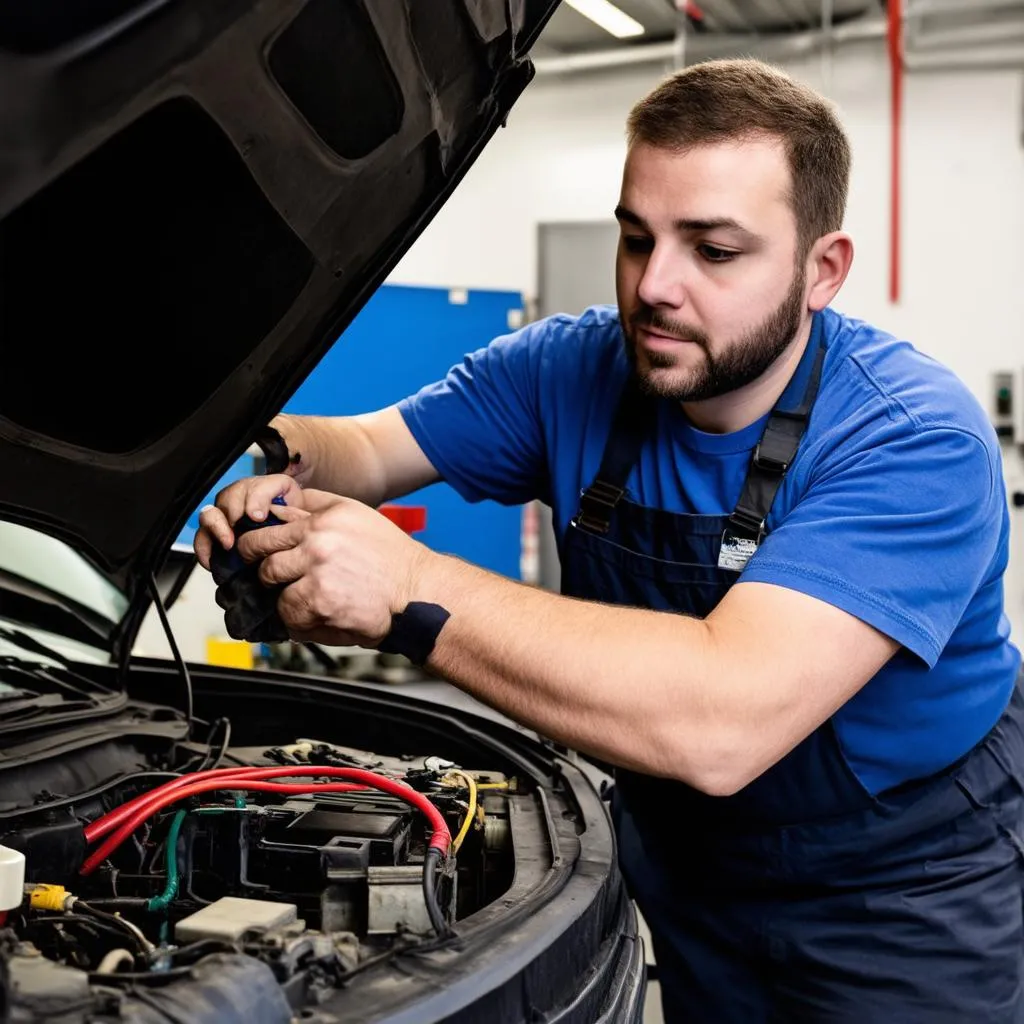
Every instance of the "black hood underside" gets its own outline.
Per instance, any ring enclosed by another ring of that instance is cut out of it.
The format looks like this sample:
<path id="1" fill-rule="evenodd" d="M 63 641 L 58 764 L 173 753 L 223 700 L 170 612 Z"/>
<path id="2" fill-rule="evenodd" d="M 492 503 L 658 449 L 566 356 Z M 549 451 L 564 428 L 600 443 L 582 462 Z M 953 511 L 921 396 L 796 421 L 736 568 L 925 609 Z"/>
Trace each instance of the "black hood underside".
<path id="1" fill-rule="evenodd" d="M 58 0 L 27 0 L 0 7 L 0 473 L 0 517 L 52 533 L 82 552 L 133 600 L 114 640 L 115 654 L 126 650 L 145 609 L 145 582 L 195 505 L 305 378 L 437 211 L 533 75 L 526 54 L 558 0 L 109 0 L 87 5 Z"/>

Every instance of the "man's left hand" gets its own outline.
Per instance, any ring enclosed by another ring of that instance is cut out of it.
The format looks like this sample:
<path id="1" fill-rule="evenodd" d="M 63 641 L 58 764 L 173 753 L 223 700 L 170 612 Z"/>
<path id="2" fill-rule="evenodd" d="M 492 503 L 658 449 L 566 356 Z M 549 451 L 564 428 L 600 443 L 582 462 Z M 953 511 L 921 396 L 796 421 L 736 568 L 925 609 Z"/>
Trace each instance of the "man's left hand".
<path id="1" fill-rule="evenodd" d="M 262 561 L 258 574 L 265 585 L 285 585 L 277 609 L 292 638 L 337 646 L 375 647 L 390 632 L 392 615 L 403 610 L 412 598 L 420 570 L 432 553 L 374 509 L 353 499 L 338 498 L 331 506 L 311 513 L 297 508 L 275 506 L 273 513 L 285 524 L 252 531 L 238 539 L 238 551 L 246 561 Z"/>

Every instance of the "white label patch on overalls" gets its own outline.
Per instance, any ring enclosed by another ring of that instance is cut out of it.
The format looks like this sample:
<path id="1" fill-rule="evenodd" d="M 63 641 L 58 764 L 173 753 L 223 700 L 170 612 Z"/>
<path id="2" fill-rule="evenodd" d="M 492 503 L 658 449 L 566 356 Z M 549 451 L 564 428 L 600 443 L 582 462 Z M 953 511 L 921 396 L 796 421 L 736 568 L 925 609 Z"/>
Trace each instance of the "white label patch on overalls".
<path id="1" fill-rule="evenodd" d="M 756 539 L 739 537 L 727 533 L 723 536 L 718 561 L 718 568 L 740 572 L 745 568 L 750 559 L 757 550 L 758 545 Z"/>

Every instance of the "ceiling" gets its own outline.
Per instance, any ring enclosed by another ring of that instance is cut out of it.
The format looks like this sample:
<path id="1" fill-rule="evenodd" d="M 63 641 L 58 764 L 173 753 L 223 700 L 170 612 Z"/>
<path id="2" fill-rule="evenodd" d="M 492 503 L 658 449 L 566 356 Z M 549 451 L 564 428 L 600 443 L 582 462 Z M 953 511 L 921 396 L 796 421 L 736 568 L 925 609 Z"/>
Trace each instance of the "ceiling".
<path id="1" fill-rule="evenodd" d="M 675 0 L 614 0 L 616 6 L 644 26 L 644 35 L 618 40 L 563 2 L 558 8 L 533 48 L 533 55 L 542 58 L 669 41 L 683 24 L 688 32 L 777 34 L 821 27 L 825 18 L 831 17 L 834 25 L 868 14 L 878 14 L 885 0 L 690 0 L 690 8 L 694 13 L 689 17 L 678 11 Z M 678 0 L 679 6 L 687 6 L 687 0 Z"/>

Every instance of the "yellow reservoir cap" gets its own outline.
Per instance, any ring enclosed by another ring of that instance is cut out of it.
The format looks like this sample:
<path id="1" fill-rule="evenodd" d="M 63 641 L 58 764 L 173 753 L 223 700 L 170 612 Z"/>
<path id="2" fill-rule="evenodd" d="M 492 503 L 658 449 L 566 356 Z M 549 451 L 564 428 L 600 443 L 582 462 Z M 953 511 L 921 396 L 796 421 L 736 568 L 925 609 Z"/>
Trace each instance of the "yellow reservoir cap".
<path id="1" fill-rule="evenodd" d="M 29 895 L 31 907 L 35 909 L 59 911 L 63 911 L 70 895 L 63 886 L 52 884 L 40 883 L 31 889 Z"/>

